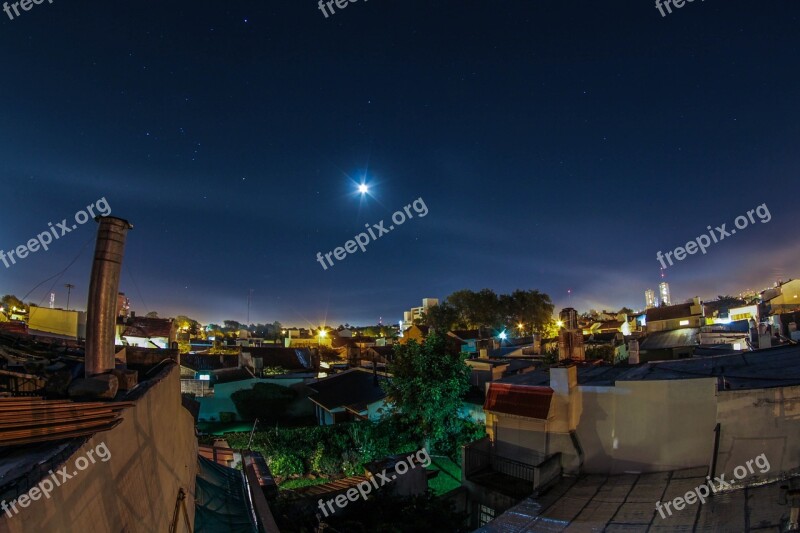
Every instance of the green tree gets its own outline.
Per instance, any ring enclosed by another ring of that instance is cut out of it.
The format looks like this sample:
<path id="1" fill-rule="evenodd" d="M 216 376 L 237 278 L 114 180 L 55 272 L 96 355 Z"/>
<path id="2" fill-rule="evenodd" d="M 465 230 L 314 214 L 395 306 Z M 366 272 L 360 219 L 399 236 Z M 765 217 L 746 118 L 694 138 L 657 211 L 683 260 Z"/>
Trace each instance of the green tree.
<path id="1" fill-rule="evenodd" d="M 741 298 L 728 295 L 718 295 L 716 302 L 720 308 L 728 309 L 738 307 L 745 305 L 745 300 Z"/>
<path id="2" fill-rule="evenodd" d="M 459 430 L 457 422 L 459 409 L 462 405 L 462 398 L 469 389 L 470 368 L 464 362 L 465 355 L 449 355 L 446 350 L 444 337 L 434 332 L 420 345 L 412 339 L 408 344 L 396 346 L 393 360 L 389 366 L 389 370 L 393 377 L 390 381 L 382 382 L 388 398 L 388 402 L 394 406 L 401 421 L 414 429 L 414 434 L 418 436 L 420 443 L 428 447 L 447 440 L 448 435 Z"/>
<path id="3" fill-rule="evenodd" d="M 187 316 L 179 315 L 174 319 L 177 327 L 179 331 L 183 331 L 188 332 L 192 337 L 196 336 L 200 333 L 201 327 L 199 322 Z"/>
<path id="4" fill-rule="evenodd" d="M 459 315 L 457 309 L 446 300 L 435 306 L 429 307 L 427 311 L 422 314 L 422 323 L 443 334 L 456 328 L 459 321 Z"/>
<path id="5" fill-rule="evenodd" d="M 231 320 L 224 320 L 223 322 L 225 331 L 238 332 L 240 329 L 244 329 L 244 325 L 237 321 Z"/>
<path id="6" fill-rule="evenodd" d="M 509 295 L 500 295 L 500 301 L 501 311 L 504 323 L 514 327 L 519 324 L 523 325 L 522 331 L 527 332 L 534 331 L 540 334 L 544 333 L 552 320 L 554 306 L 549 296 L 536 290 L 518 290 Z"/>
<path id="7" fill-rule="evenodd" d="M 4 313 L 8 316 L 10 316 L 14 308 L 20 309 L 29 312 L 29 306 L 26 306 L 20 299 L 13 295 L 8 294 L 0 298 L 0 307 L 4 308 Z"/>

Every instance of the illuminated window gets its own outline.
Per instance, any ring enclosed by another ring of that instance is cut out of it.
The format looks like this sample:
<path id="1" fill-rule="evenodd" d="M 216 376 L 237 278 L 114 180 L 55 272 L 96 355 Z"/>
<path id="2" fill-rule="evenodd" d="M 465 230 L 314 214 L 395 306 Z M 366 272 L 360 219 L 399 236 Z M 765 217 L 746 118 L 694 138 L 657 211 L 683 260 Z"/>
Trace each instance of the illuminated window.
<path id="1" fill-rule="evenodd" d="M 690 321 L 688 320 L 681 320 L 679 324 L 681 326 L 688 326 L 690 323 Z"/>
<path id="2" fill-rule="evenodd" d="M 495 513 L 494 509 L 483 505 L 480 505 L 480 526 L 484 526 L 490 522 L 495 518 Z"/>

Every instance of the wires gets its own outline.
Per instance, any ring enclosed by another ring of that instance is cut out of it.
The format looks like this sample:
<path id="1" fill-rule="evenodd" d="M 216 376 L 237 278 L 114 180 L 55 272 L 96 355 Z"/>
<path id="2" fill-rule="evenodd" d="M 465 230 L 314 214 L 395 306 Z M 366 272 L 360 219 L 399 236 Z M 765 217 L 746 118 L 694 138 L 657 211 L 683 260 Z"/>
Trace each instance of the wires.
<path id="1" fill-rule="evenodd" d="M 31 289 L 21 300 L 24 302 L 27 297 L 40 286 L 50 280 L 56 277 L 56 280 L 39 303 L 39 307 L 50 292 L 51 292 L 60 278 L 78 259 L 95 237 L 96 236 L 92 235 L 73 259 L 63 270 L 52 276 L 44 280 Z"/>

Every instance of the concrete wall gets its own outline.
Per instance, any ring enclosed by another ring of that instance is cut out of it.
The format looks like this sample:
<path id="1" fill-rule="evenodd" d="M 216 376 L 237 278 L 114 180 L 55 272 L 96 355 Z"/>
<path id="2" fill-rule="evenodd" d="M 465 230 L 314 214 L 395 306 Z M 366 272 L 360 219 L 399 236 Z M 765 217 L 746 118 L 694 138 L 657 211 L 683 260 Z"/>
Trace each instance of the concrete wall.
<path id="1" fill-rule="evenodd" d="M 123 422 L 111 431 L 94 434 L 65 464 L 70 472 L 75 471 L 75 461 L 104 442 L 111 457 L 107 462 L 97 461 L 52 491 L 49 499 L 38 498 L 12 518 L 0 518 L 0 533 L 140 532 L 168 531 L 180 487 L 187 493 L 186 505 L 190 520 L 194 522 L 194 503 L 195 481 L 198 466 L 197 449 L 192 416 L 181 405 L 179 390 L 179 367 L 174 365 L 164 371 L 161 380 L 151 386 L 134 406 L 123 411 Z M 181 523 L 177 533 L 186 533 L 186 527 Z"/>
<path id="2" fill-rule="evenodd" d="M 547 436 L 548 422 L 544 420 L 533 419 L 524 417 L 486 412 L 486 431 L 489 436 L 496 446 L 495 450 L 499 456 L 532 465 L 538 464 L 547 454 Z"/>
<path id="3" fill-rule="evenodd" d="M 765 476 L 755 467 L 755 477 L 766 477 L 770 473 L 775 474 L 800 468 L 800 386 L 742 391 L 724 391 L 719 393 L 718 418 L 720 425 L 720 442 L 716 474 L 725 473 L 728 480 L 736 467 L 745 465 L 746 461 L 751 460 L 763 453 L 769 462 L 770 470 Z"/>
<path id="4" fill-rule="evenodd" d="M 75 339 L 86 337 L 86 313 L 78 311 L 69 311 L 61 309 L 54 309 L 32 306 L 28 323 L 28 329 L 65 336 Z"/>
<path id="5" fill-rule="evenodd" d="M 716 378 L 702 378 L 687 380 L 642 381 L 617 382 L 615 387 L 579 387 L 582 393 L 579 418 L 576 433 L 579 444 L 584 453 L 584 471 L 588 473 L 622 473 L 628 471 L 647 472 L 662 471 L 708 465 L 713 452 L 714 430 L 716 423 Z"/>

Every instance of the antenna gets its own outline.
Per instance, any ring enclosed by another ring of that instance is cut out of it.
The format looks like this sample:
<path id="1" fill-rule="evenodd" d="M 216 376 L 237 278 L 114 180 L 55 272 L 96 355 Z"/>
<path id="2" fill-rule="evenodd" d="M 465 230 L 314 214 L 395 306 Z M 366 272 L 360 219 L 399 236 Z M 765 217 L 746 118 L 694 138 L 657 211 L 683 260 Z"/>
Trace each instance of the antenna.
<path id="1" fill-rule="evenodd" d="M 63 286 L 68 289 L 68 294 L 67 301 L 66 310 L 69 310 L 69 304 L 71 292 L 71 290 L 76 287 L 72 284 L 68 283 Z"/>

